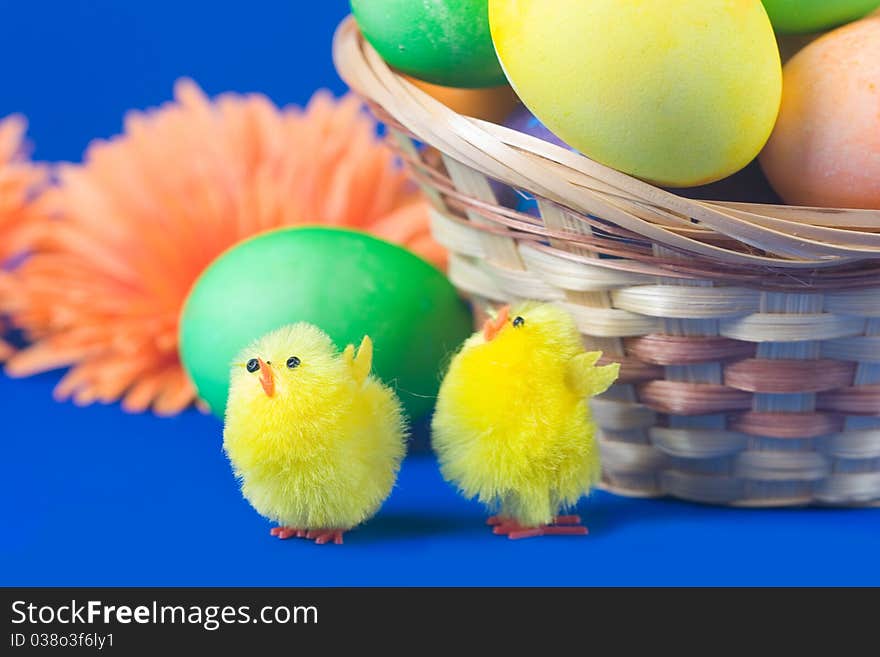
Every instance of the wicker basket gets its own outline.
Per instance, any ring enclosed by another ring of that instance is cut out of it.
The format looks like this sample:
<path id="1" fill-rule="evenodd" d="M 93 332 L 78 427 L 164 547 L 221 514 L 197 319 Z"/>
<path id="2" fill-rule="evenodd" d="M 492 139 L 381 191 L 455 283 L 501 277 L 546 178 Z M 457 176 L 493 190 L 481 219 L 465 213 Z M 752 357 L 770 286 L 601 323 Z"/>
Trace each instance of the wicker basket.
<path id="1" fill-rule="evenodd" d="M 496 125 L 457 115 L 391 71 L 348 19 L 339 29 L 333 49 L 337 70 L 388 126 L 389 136 L 433 203 L 433 233 L 450 251 L 450 278 L 481 314 L 494 305 L 525 298 L 553 301 L 569 309 L 583 333 L 586 345 L 623 364 L 621 381 L 592 405 L 600 430 L 605 488 L 630 496 L 671 496 L 707 503 L 756 506 L 877 504 L 880 499 L 880 211 L 820 209 L 699 201 L 681 198 L 551 144 Z M 499 206 L 490 179 L 528 192 L 538 199 L 540 219 Z"/>

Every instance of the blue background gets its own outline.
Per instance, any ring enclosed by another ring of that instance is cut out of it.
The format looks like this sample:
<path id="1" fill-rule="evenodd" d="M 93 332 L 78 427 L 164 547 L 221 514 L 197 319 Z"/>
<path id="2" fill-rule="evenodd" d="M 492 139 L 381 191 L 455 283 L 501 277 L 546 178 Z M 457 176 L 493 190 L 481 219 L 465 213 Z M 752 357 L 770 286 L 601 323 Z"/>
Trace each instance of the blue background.
<path id="1" fill-rule="evenodd" d="M 195 585 L 712 584 L 880 584 L 880 510 L 731 510 L 667 501 L 629 500 L 598 492 L 581 506 L 592 532 L 588 538 L 559 537 L 512 542 L 488 533 L 481 508 L 464 500 L 443 482 L 431 457 L 411 457 L 405 464 L 396 491 L 376 519 L 348 536 L 345 546 L 320 546 L 297 540 L 281 542 L 268 536 L 269 525 L 241 499 L 221 450 L 221 427 L 218 420 L 192 412 L 171 420 L 123 414 L 116 405 L 81 409 L 52 401 L 51 392 L 60 375 L 49 374 L 18 382 L 0 376 L 0 501 L 0 585 Z M 169 99 L 174 79 L 190 75 L 211 95 L 228 90 L 265 92 L 278 104 L 303 103 L 318 86 L 343 91 L 330 60 L 331 31 L 348 10 L 344 0 L 233 1 L 21 0 L 0 2 L 0 116 L 16 111 L 28 115 L 37 158 L 77 160 L 90 139 L 118 133 L 125 110 L 155 105 Z"/>

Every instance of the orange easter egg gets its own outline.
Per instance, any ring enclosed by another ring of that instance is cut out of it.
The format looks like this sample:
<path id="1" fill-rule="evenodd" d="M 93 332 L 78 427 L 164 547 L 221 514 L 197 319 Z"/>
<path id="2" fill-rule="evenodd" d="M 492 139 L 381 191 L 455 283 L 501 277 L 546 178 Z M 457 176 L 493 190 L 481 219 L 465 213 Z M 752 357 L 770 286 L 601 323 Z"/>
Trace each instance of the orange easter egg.
<path id="1" fill-rule="evenodd" d="M 773 135 L 760 157 L 760 162 L 776 191 L 790 204 L 829 207 L 880 209 L 880 19 L 870 18 L 831 32 L 806 47 L 787 63 L 784 70 L 784 89 L 781 111 Z"/>
<path id="2" fill-rule="evenodd" d="M 501 124 L 519 103 L 519 99 L 509 85 L 477 89 L 469 89 L 446 87 L 436 85 L 406 76 L 407 80 L 457 113 L 463 115 Z"/>

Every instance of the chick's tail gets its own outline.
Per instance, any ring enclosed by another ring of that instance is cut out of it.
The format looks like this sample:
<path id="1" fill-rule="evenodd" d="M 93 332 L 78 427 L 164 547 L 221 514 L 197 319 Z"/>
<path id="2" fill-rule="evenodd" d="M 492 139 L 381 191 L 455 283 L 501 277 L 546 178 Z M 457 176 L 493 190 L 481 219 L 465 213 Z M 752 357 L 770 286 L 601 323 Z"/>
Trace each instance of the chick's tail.
<path id="1" fill-rule="evenodd" d="M 343 352 L 343 357 L 351 369 L 355 378 L 359 383 L 363 383 L 367 378 L 371 372 L 373 352 L 373 346 L 372 341 L 369 336 L 364 336 L 360 346 L 357 351 L 357 355 L 355 355 L 355 349 L 353 344 L 349 344 Z"/>
<path id="2" fill-rule="evenodd" d="M 617 362 L 604 366 L 595 366 L 602 355 L 601 351 L 583 353 L 573 357 L 567 362 L 567 383 L 579 396 L 590 397 L 598 395 L 606 391 L 617 379 L 619 375 L 620 366 Z"/>

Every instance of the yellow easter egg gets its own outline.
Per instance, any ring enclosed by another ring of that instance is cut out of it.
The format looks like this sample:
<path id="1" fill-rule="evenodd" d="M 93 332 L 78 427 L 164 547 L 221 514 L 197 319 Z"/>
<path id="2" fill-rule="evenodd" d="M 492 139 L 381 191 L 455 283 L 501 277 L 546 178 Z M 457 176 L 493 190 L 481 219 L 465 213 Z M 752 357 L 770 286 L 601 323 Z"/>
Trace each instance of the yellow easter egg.
<path id="1" fill-rule="evenodd" d="M 663 186 L 687 187 L 704 184 L 727 177 L 746 166 L 756 156 L 769 138 L 779 109 L 782 81 L 780 57 L 770 20 L 760 0 L 553 0 L 489 0 L 490 30 L 504 71 L 519 96 L 541 121 L 567 143 L 598 162 Z"/>
<path id="2" fill-rule="evenodd" d="M 786 64 L 784 71 L 785 88 L 780 116 L 772 137 L 761 155 L 760 162 L 776 191 L 790 204 L 829 207 L 880 209 L 880 18 L 870 18 L 836 30 L 809 45 Z"/>

